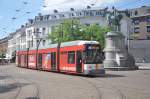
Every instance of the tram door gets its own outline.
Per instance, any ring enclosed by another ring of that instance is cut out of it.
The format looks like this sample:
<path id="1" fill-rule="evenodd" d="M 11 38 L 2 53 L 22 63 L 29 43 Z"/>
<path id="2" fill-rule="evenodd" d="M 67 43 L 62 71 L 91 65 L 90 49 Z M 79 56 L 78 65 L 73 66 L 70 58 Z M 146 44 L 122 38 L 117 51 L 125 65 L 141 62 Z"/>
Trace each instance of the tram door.
<path id="1" fill-rule="evenodd" d="M 57 69 L 56 66 L 56 52 L 52 52 L 51 55 L 51 68 L 52 70 L 56 70 Z"/>
<path id="2" fill-rule="evenodd" d="M 82 71 L 82 56 L 81 51 L 77 51 L 76 56 L 76 71 L 77 73 L 81 73 Z"/>
<path id="3" fill-rule="evenodd" d="M 40 52 L 38 55 L 38 60 L 37 69 L 42 69 L 42 54 Z"/>

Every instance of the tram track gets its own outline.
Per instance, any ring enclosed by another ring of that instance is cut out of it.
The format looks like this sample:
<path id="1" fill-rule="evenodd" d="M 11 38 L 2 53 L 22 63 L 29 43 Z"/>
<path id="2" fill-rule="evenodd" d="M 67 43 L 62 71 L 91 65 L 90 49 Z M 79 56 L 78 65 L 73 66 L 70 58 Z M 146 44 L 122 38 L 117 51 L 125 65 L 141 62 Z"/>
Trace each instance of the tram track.
<path id="1" fill-rule="evenodd" d="M 35 86 L 36 92 L 35 96 L 32 97 L 29 97 L 27 99 L 40 99 L 40 88 L 39 87 L 38 84 L 35 83 L 31 81 L 30 82 L 32 82 L 32 84 Z M 29 81 L 29 80 L 28 80 Z"/>
<path id="2" fill-rule="evenodd" d="M 20 84 L 18 93 L 14 96 L 15 97 L 11 99 L 22 99 L 19 97 L 25 97 L 27 99 L 40 99 L 40 93 L 39 86 L 37 84 L 30 80 L 26 79 L 23 79 L 30 84 L 30 89 L 32 85 L 32 90 L 34 90 L 34 93 L 36 93 L 31 96 L 20 96 L 23 95 L 24 91 L 24 90 L 21 85 L 21 82 Z M 29 89 L 28 89 L 29 91 L 31 90 Z M 26 90 L 25 89 L 25 91 L 26 91 Z"/>
<path id="3" fill-rule="evenodd" d="M 127 99 L 127 98 L 122 92 L 122 91 L 115 86 L 111 84 L 101 80 L 93 79 L 97 81 L 97 82 L 101 82 L 101 84 L 105 85 L 103 84 L 108 85 L 107 87 L 109 88 L 105 88 L 111 90 L 115 90 L 115 91 L 120 97 L 120 99 Z M 97 88 L 102 88 L 100 87 L 99 87 Z"/>
<path id="4" fill-rule="evenodd" d="M 116 92 L 119 96 L 120 98 L 118 99 L 128 99 L 126 97 L 122 92 L 122 91 L 115 86 L 109 83 L 107 83 L 101 80 L 98 80 L 94 79 L 95 80 L 98 82 L 100 82 L 101 87 L 100 87 L 96 85 L 99 85 L 94 82 L 93 81 L 93 78 L 89 77 L 80 77 L 78 78 L 89 84 L 96 90 L 97 94 L 97 99 L 103 99 L 103 96 L 101 88 L 106 88 L 103 86 L 107 84 L 107 85 L 110 87 L 105 89 L 112 90 L 113 92 Z M 115 90 L 116 91 L 114 91 L 114 90 Z M 105 98 L 104 97 L 104 99 L 105 99 Z"/>
<path id="5" fill-rule="evenodd" d="M 114 85 L 107 82 L 101 80 L 95 79 L 97 82 L 101 82 L 100 81 L 108 85 L 109 84 L 109 88 L 106 89 L 114 90 L 115 89 L 118 93 L 120 95 L 121 99 L 128 99 L 126 95 L 124 94 L 123 93 L 121 90 L 122 89 L 122 90 L 133 93 L 140 94 L 144 94 L 147 96 L 145 97 L 149 97 L 148 94 L 149 96 L 149 92 L 148 92 L 143 89 L 141 89 L 133 87 L 125 86 L 125 83 L 124 85 L 120 84 L 118 86 L 120 87 L 118 88 L 117 89 L 116 85 Z M 149 98 L 144 98 L 144 99 L 148 99 Z M 119 88 L 120 88 L 121 88 L 120 90 Z M 145 92 L 144 93 L 144 91 L 145 91 Z"/>
<path id="6" fill-rule="evenodd" d="M 103 99 L 103 93 L 102 93 L 103 91 L 99 85 L 106 85 L 106 84 L 110 87 L 106 88 L 113 91 L 114 90 L 115 90 L 117 94 L 118 94 L 120 98 L 118 99 L 126 99 L 126 96 L 122 93 L 120 89 L 116 88 L 115 86 L 110 84 L 110 83 L 105 82 L 101 80 L 96 79 L 90 77 L 76 76 L 75 76 L 72 75 L 68 77 L 71 79 L 75 79 L 73 78 L 80 79 L 82 81 L 84 81 L 85 85 L 87 82 L 87 87 L 91 87 L 91 91 L 92 89 L 95 90 L 95 94 L 92 94 L 96 97 L 93 99 Z M 22 79 L 22 77 L 18 76 L 15 78 L 14 79 L 12 74 L 11 78 L 12 76 L 12 80 L 13 78 L 17 84 L 18 82 L 18 90 L 16 94 L 10 99 L 21 99 L 23 98 L 19 98 L 21 93 L 23 93 L 23 89 L 21 84 L 20 81 L 21 80 L 24 80 L 24 82 L 26 82 L 30 83 L 35 90 L 34 89 L 35 93 L 34 91 L 35 94 L 32 96 L 25 98 L 28 99 L 40 99 L 40 92 L 39 85 L 33 81 L 33 78 L 32 80 L 27 78 L 24 78 Z M 7 73 L 8 71 L 6 69 L 2 72 Z M 53 83 L 55 83 L 55 79 L 54 81 L 52 80 Z M 7 74 L 10 76 L 10 73 Z M 52 77 L 50 78 L 54 78 L 56 77 Z M 21 79 L 19 80 L 15 80 L 17 79 Z M 98 81 L 99 83 L 98 85 L 97 83 Z M 89 93 L 89 94 L 93 95 L 90 93 Z M 38 82 L 40 83 L 39 80 Z M 65 82 L 64 85 L 66 84 Z M 74 86 L 73 83 L 72 85 Z M 83 87 L 78 87 L 81 88 Z M 94 81 L 96 80 L 96 82 Z M 71 84 L 70 82 L 69 84 Z"/>
<path id="7" fill-rule="evenodd" d="M 97 99 L 102 99 L 102 94 L 100 89 L 92 82 L 84 78 L 79 77 L 81 78 L 80 79 L 85 81 L 89 84 L 96 90 L 97 94 Z"/>
<path id="8" fill-rule="evenodd" d="M 20 83 L 17 81 L 19 85 L 18 88 L 19 88 L 18 91 L 14 97 L 10 99 L 23 99 L 20 97 L 25 97 L 25 99 L 40 99 L 40 93 L 39 86 L 35 83 L 30 80 L 24 79 L 27 83 L 28 82 L 29 85 L 30 83 L 30 88 L 33 88 L 31 89 L 35 91 L 32 93 L 36 93 L 30 96 L 22 96 L 25 91 L 26 93 L 26 89 L 24 92 L 24 89 L 22 87 L 21 83 Z M 14 79 L 15 79 L 15 78 L 14 77 Z M 26 86 L 25 85 L 25 87 L 26 87 Z M 28 88 L 28 90 L 29 90 L 29 89 Z"/>
<path id="9" fill-rule="evenodd" d="M 15 96 L 14 96 L 10 99 L 17 99 L 17 98 L 21 92 L 22 88 L 21 84 L 16 82 L 19 82 L 15 80 L 13 76 L 10 76 L 12 79 L 13 80 L 19 85 L 17 85 L 18 89 L 17 94 L 16 92 Z"/>
<path id="10" fill-rule="evenodd" d="M 32 81 L 28 79 L 23 79 L 19 77 L 17 78 L 13 77 L 13 75 L 10 75 L 6 69 L 2 70 L 4 71 L 0 70 L 4 77 L 5 76 L 10 77 L 6 80 L 10 79 L 9 80 L 14 83 L 10 84 L 11 85 L 13 86 L 13 84 L 16 88 L 16 93 L 14 95 L 13 94 L 11 98 L 8 99 L 40 99 L 40 92 L 38 84 L 37 84 Z M 36 91 L 34 92 L 35 94 L 31 96 L 20 96 L 23 95 L 24 91 L 24 88 L 22 88 L 27 86 L 24 86 L 24 83 L 22 83 L 18 80 L 22 80 L 28 83 L 26 83 L 28 86 L 29 84 L 32 89 L 32 90 Z M 20 98 L 23 97 L 25 98 Z"/>
<path id="11" fill-rule="evenodd" d="M 75 90 L 79 88 L 80 89 L 87 94 L 89 94 L 89 96 L 93 96 L 93 98 L 91 99 L 112 99 L 110 98 L 104 98 L 105 94 L 106 96 L 105 92 L 108 92 L 103 90 L 103 89 L 110 90 L 110 96 L 114 94 L 118 97 L 115 99 L 126 99 L 130 97 L 135 97 L 127 94 L 131 91 L 130 90 L 131 89 L 133 95 L 142 92 L 141 94 L 146 94 L 148 93 L 144 93 L 142 89 L 140 88 L 137 89 L 136 86 L 134 89 L 133 86 L 129 87 L 130 86 L 121 83 L 111 82 L 110 78 L 108 81 L 105 77 L 87 77 L 83 76 L 71 75 L 56 73 L 56 76 L 55 73 L 50 73 L 50 77 L 46 71 L 46 75 L 48 75 L 44 77 L 44 79 L 38 71 L 37 74 L 36 71 L 28 75 L 28 74 L 26 76 L 26 72 L 28 73 L 28 71 L 23 72 L 22 73 L 22 69 L 18 69 L 16 73 L 13 73 L 8 70 L 8 72 L 6 69 L 2 72 L 6 73 L 10 74 L 5 76 L 7 76 L 11 75 L 16 78 L 14 79 L 17 80 L 17 83 L 21 81 L 20 80 L 25 80 L 25 82 L 29 82 L 34 88 L 35 89 L 36 89 L 33 96 L 29 97 L 26 98 L 29 99 L 40 99 L 38 98 L 43 97 L 42 99 L 44 98 L 43 94 L 42 90 L 43 91 L 42 87 L 45 88 L 47 88 L 44 86 L 49 85 L 58 84 L 58 91 L 60 92 L 63 97 L 63 91 L 61 90 L 59 91 L 59 86 L 60 87 L 65 88 L 70 90 L 71 88 L 75 88 Z M 23 93 L 22 92 L 22 86 L 18 84 L 18 88 L 16 92 L 16 99 L 23 99 L 18 97 L 17 94 Z M 41 84 L 45 84 L 45 82 L 47 82 L 50 81 L 49 84 L 43 85 L 41 87 Z M 21 87 L 21 92 L 19 92 L 19 87 Z M 9 99 L 15 99 L 13 95 L 13 97 Z M 42 75 L 45 74 L 45 72 L 42 72 Z M 40 78 L 40 80 L 38 81 L 35 80 L 39 79 Z M 79 95 L 79 93 L 76 93 L 76 95 Z M 53 90 L 54 89 L 51 89 L 51 93 Z M 28 77 L 31 75 L 32 75 L 32 77 Z M 73 82 L 75 81 L 80 81 L 78 82 Z M 36 79 L 34 76 L 35 76 L 35 75 L 36 74 Z M 41 91 L 39 88 L 40 85 Z M 40 94 L 40 90 L 41 92 L 41 97 Z M 54 96 L 49 96 L 52 97 L 56 97 Z M 32 97 L 36 97 L 37 98 L 32 98 Z M 17 75 L 20 74 L 21 72 L 21 75 Z M 70 93 L 72 92 L 67 91 Z M 12 69 L 15 70 L 15 68 Z M 51 80 L 48 80 L 49 78 Z M 22 81 L 20 82 L 24 83 Z M 130 91 L 128 92 L 127 92 L 128 90 Z M 118 80 L 120 81 L 119 78 Z M 69 86 L 64 86 L 67 85 Z M 114 99 L 116 98 L 111 98 Z M 45 80 L 46 78 L 47 80 Z M 108 82 L 109 80 L 110 82 Z M 84 84 L 85 82 L 85 86 Z M 117 85 L 119 84 L 119 86 Z M 85 97 L 87 97 L 86 95 Z M 30 73 L 30 70 L 29 71 Z M 57 76 L 59 77 L 56 77 Z M 41 78 L 42 77 L 42 80 Z M 87 90 L 89 91 L 86 91 Z M 77 97 L 78 99 L 78 96 Z"/>

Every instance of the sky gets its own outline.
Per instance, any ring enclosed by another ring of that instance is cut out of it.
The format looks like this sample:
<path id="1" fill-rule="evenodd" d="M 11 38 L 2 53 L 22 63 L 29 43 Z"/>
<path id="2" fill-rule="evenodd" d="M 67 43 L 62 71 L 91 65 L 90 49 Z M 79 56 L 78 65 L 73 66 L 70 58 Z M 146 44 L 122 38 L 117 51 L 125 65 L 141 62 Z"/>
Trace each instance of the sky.
<path id="1" fill-rule="evenodd" d="M 114 6 L 119 9 L 135 8 L 146 5 L 149 6 L 150 6 L 150 0 L 0 0 L 0 39 L 5 37 L 19 28 L 29 20 L 27 19 L 33 19 L 39 13 L 46 14 L 53 13 L 53 10 L 56 9 L 60 12 L 69 11 L 70 8 L 79 9 L 87 8 L 85 7 L 88 5 L 95 4 L 91 7 L 99 8 L 103 8 L 107 6 L 111 8 L 113 6 Z"/>

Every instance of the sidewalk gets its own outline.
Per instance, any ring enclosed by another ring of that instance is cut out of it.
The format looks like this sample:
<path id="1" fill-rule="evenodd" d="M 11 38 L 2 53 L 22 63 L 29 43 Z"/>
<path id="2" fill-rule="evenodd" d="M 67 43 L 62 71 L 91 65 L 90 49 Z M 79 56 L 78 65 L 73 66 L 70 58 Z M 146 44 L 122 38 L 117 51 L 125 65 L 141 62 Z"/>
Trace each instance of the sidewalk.
<path id="1" fill-rule="evenodd" d="M 137 67 L 138 65 L 139 70 L 150 70 L 150 63 L 136 63 Z"/>

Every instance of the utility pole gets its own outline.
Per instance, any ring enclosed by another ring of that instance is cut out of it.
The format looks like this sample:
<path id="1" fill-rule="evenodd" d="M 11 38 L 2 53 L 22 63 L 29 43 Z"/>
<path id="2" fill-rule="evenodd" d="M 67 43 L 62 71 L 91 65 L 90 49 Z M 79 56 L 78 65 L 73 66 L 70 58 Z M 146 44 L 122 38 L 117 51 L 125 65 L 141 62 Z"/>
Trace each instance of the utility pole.
<path id="1" fill-rule="evenodd" d="M 71 37 L 75 36 L 74 35 L 74 28 L 73 30 L 74 26 L 73 28 L 74 24 L 73 19 L 72 19 L 71 23 L 72 21 L 71 25 L 72 25 L 71 29 L 72 33 L 70 34 L 72 34 Z"/>
<path id="2" fill-rule="evenodd" d="M 38 49 L 40 44 L 42 40 L 42 39 L 41 37 L 37 43 L 36 50 L 36 69 L 42 69 L 40 68 L 39 68 L 37 63 L 38 61 Z"/>

